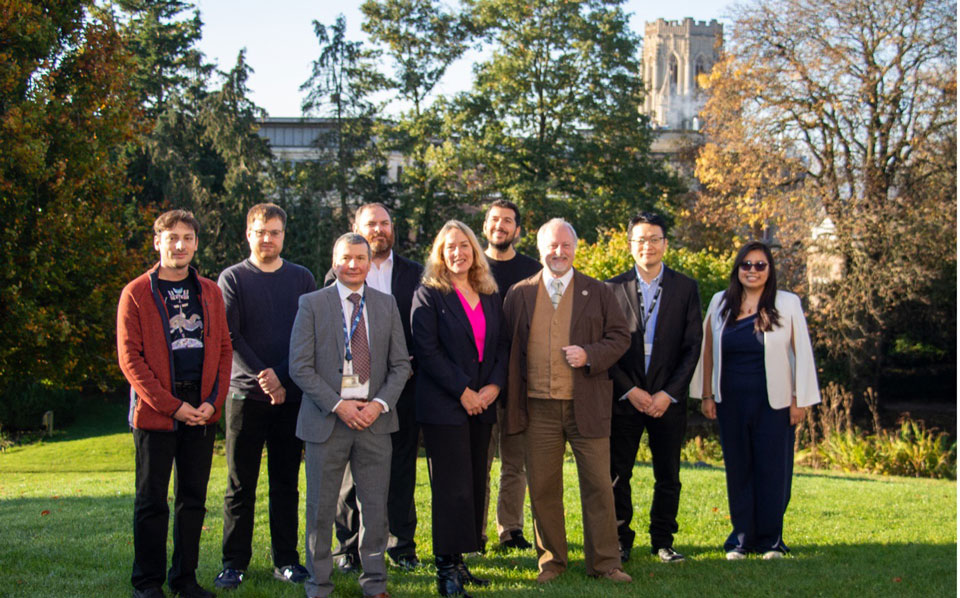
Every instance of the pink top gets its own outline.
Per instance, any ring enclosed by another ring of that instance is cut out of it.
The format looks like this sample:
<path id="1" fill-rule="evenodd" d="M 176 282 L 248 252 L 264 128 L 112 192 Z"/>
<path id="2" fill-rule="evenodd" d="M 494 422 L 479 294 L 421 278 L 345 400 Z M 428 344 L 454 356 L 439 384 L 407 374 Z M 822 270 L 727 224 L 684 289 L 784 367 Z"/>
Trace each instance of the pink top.
<path id="1" fill-rule="evenodd" d="M 455 289 L 468 318 L 475 338 L 479 359 L 477 360 L 481 363 L 483 359 L 486 328 L 485 321 L 485 317 L 482 306 L 482 301 L 478 301 L 475 308 L 471 308 L 468 302 L 459 289 Z"/>

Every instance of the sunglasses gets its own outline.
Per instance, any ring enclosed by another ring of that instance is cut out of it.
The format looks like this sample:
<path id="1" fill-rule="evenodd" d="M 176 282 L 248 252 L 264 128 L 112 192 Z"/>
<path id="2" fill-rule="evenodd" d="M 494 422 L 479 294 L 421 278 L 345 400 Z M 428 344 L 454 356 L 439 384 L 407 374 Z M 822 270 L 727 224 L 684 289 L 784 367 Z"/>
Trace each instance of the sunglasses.
<path id="1" fill-rule="evenodd" d="M 750 262 L 752 261 L 745 261 L 740 263 L 739 267 L 742 272 L 747 272 L 753 269 L 757 272 L 762 272 L 766 270 L 768 264 L 764 261 Z"/>

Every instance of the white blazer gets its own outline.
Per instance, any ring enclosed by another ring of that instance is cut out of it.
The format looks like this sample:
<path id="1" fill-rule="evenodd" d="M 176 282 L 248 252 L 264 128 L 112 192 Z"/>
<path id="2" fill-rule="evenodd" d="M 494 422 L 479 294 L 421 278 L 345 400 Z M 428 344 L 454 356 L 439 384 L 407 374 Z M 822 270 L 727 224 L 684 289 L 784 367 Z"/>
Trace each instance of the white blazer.
<path id="1" fill-rule="evenodd" d="M 794 395 L 798 407 L 805 407 L 819 403 L 821 399 L 817 379 L 812 347 L 799 296 L 785 291 L 777 291 L 775 305 L 780 315 L 780 324 L 771 331 L 763 333 L 764 341 L 764 359 L 769 405 L 774 409 L 788 408 Z M 713 296 L 703 323 L 705 345 L 707 325 L 711 326 L 713 366 L 711 386 L 716 403 L 722 402 L 720 389 L 722 332 L 726 322 L 721 313 L 723 290 Z M 701 355 L 690 386 L 690 397 L 702 398 L 704 394 L 703 354 L 708 350 L 706 346 L 702 346 Z"/>

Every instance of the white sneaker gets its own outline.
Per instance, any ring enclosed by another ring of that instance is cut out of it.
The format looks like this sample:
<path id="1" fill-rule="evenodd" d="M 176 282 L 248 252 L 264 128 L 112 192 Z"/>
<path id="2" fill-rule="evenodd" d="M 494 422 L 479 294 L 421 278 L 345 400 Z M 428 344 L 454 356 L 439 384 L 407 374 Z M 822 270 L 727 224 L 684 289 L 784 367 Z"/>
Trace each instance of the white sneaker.
<path id="1" fill-rule="evenodd" d="M 772 550 L 763 553 L 762 558 L 764 560 L 772 560 L 779 559 L 783 558 L 784 554 L 783 552 L 776 550 Z"/>
<path id="2" fill-rule="evenodd" d="M 746 554 L 739 551 L 734 550 L 726 553 L 726 560 L 732 561 L 735 560 L 741 560 L 746 559 Z"/>

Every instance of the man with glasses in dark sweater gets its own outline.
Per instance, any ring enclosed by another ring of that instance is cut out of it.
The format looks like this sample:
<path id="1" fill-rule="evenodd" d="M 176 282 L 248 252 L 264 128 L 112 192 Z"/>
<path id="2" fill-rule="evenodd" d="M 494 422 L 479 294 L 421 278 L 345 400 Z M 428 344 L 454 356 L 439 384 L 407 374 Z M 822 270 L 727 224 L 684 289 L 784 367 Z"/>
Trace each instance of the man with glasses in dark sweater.
<path id="1" fill-rule="evenodd" d="M 222 569 L 215 582 L 218 589 L 233 589 L 241 584 L 251 559 L 256 492 L 263 448 L 267 447 L 271 552 L 275 578 L 301 584 L 308 576 L 300 562 L 297 550 L 299 497 L 298 484 L 303 443 L 295 434 L 302 393 L 288 374 L 289 342 L 300 296 L 316 290 L 315 279 L 308 269 L 280 258 L 285 234 L 286 213 L 279 207 L 266 202 L 254 206 L 248 211 L 246 237 L 251 250 L 249 258 L 226 269 L 218 279 L 226 305 L 227 319 L 234 351 L 229 393 L 226 403 L 226 453 L 229 473 L 224 505 Z"/>

